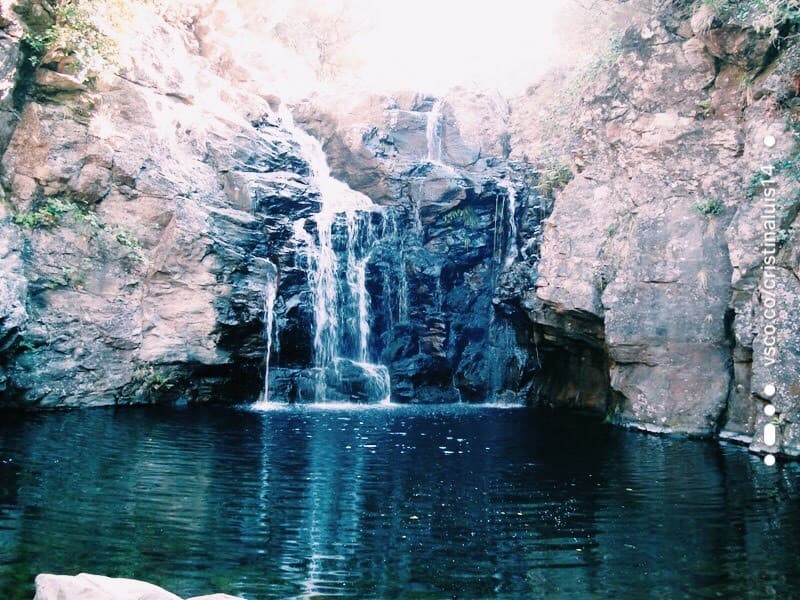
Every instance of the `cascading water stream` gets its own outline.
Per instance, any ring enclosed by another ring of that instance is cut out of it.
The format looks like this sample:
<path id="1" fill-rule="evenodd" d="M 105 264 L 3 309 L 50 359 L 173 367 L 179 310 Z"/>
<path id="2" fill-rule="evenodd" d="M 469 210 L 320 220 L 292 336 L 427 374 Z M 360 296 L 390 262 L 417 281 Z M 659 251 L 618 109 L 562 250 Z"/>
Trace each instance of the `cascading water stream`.
<path id="1" fill-rule="evenodd" d="M 499 187 L 505 190 L 507 194 L 507 209 L 509 228 L 509 239 L 508 246 L 505 253 L 504 269 L 509 269 L 519 255 L 517 240 L 516 207 L 516 192 L 512 184 L 509 180 L 505 179 L 498 182 Z"/>
<path id="2" fill-rule="evenodd" d="M 268 261 L 271 268 L 271 273 L 268 273 L 266 284 L 264 290 L 264 307 L 263 316 L 264 330 L 266 341 L 266 346 L 264 358 L 265 363 L 264 380 L 262 395 L 260 400 L 254 404 L 254 408 L 265 408 L 269 406 L 270 384 L 270 367 L 271 359 L 276 340 L 274 335 L 275 325 L 275 303 L 277 298 L 278 284 L 277 269 L 274 264 Z"/>
<path id="3" fill-rule="evenodd" d="M 265 289 L 265 299 L 264 320 L 266 333 L 265 374 L 263 396 L 263 402 L 269 402 L 270 364 L 273 341 L 274 319 L 274 309 L 277 293 L 277 278 L 270 278 Z"/>
<path id="4" fill-rule="evenodd" d="M 300 219 L 294 223 L 294 233 L 307 262 L 309 284 L 312 294 L 315 325 L 313 346 L 314 354 L 315 402 L 328 402 L 336 387 L 360 387 L 360 399 L 387 401 L 389 394 L 389 376 L 386 367 L 370 363 L 369 354 L 370 324 L 370 300 L 366 285 L 366 271 L 371 252 L 377 241 L 372 221 L 373 214 L 381 210 L 366 196 L 352 189 L 344 183 L 333 178 L 320 142 L 295 125 L 290 113 L 283 106 L 280 115 L 284 127 L 291 131 L 310 167 L 312 183 L 319 189 L 320 212 L 308 219 Z M 316 236 L 309 232 L 308 221 L 315 223 Z M 337 389 L 338 397 L 342 396 L 342 389 Z"/>
<path id="5" fill-rule="evenodd" d="M 427 161 L 436 164 L 441 164 L 442 158 L 442 114 L 443 100 L 436 100 L 427 116 L 426 129 L 427 151 Z"/>

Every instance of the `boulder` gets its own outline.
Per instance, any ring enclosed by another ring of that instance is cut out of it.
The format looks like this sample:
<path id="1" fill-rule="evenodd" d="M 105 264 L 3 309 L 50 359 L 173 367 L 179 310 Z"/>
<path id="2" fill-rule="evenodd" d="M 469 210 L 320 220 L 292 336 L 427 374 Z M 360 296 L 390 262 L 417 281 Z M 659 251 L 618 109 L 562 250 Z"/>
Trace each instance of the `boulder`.
<path id="1" fill-rule="evenodd" d="M 87 89 L 81 81 L 76 77 L 67 73 L 63 73 L 44 68 L 40 68 L 36 70 L 35 79 L 36 83 L 44 93 L 73 92 L 81 92 Z"/>
<path id="2" fill-rule="evenodd" d="M 181 600 L 181 598 L 159 587 L 139 581 L 129 579 L 113 578 L 83 573 L 76 576 L 41 574 L 36 577 L 36 592 L 34 600 Z"/>
<path id="3" fill-rule="evenodd" d="M 152 584 L 130 579 L 120 578 L 113 578 L 102 576 L 83 573 L 76 576 L 41 574 L 36 577 L 36 594 L 34 600 L 182 600 L 180 597 Z M 212 594 L 192 597 L 186 600 L 242 600 L 241 598 L 225 594 Z"/>

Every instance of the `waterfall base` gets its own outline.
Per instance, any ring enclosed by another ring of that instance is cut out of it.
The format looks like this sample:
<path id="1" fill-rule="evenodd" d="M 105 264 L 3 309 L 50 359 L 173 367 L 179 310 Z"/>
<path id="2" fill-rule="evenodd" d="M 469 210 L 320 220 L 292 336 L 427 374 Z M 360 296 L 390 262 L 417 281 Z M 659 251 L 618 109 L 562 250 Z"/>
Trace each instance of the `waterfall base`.
<path id="1" fill-rule="evenodd" d="M 317 367 L 299 370 L 291 369 L 272 369 L 270 373 L 270 387 L 273 397 L 284 399 L 289 402 L 312 403 L 348 403 L 367 404 L 390 403 L 390 376 L 387 368 L 379 365 L 339 358 L 326 368 Z"/>

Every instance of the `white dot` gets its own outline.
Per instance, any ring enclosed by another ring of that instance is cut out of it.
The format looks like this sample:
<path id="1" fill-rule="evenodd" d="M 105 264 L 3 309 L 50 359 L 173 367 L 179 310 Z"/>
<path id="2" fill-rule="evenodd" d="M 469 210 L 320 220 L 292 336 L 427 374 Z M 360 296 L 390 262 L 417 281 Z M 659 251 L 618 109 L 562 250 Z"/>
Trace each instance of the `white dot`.
<path id="1" fill-rule="evenodd" d="M 771 417 L 772 416 L 776 413 L 776 409 L 774 405 L 770 404 L 768 404 L 764 406 L 764 414 Z"/>
<path id="2" fill-rule="evenodd" d="M 770 454 L 768 454 L 763 458 L 765 465 L 770 466 L 776 465 L 775 464 L 776 460 L 774 455 Z"/>
<path id="3" fill-rule="evenodd" d="M 776 387 L 772 384 L 768 384 L 764 386 L 763 392 L 764 396 L 769 397 L 767 398 L 774 396 L 776 392 Z"/>
<path id="4" fill-rule="evenodd" d="M 777 437 L 777 429 L 774 423 L 767 423 L 764 427 L 764 444 L 771 447 L 776 445 Z"/>
<path id="5" fill-rule="evenodd" d="M 764 143 L 766 147 L 770 148 L 776 145 L 776 141 L 775 137 L 771 135 L 767 135 L 764 139 Z"/>

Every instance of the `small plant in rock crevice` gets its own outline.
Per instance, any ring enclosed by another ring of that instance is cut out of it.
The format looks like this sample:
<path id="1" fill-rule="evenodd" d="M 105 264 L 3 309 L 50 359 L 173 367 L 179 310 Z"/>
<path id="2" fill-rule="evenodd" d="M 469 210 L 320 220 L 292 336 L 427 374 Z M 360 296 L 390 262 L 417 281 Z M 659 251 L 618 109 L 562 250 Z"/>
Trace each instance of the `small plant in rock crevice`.
<path id="1" fill-rule="evenodd" d="M 44 229 L 53 227 L 59 223 L 63 217 L 74 209 L 75 205 L 70 201 L 55 197 L 51 197 L 38 204 L 36 208 L 27 212 L 19 212 L 14 215 L 13 219 L 14 223 L 26 229 Z"/>
<path id="2" fill-rule="evenodd" d="M 540 169 L 538 182 L 535 187 L 541 194 L 546 195 L 550 194 L 554 191 L 564 188 L 574 177 L 572 170 L 565 162 L 557 160 L 550 160 L 543 165 Z"/>
<path id="3" fill-rule="evenodd" d="M 775 241 L 777 246 L 780 247 L 784 246 L 791 238 L 794 230 L 793 227 L 789 229 L 780 229 L 776 232 Z"/>
<path id="4" fill-rule="evenodd" d="M 79 226 L 78 230 L 89 240 L 96 239 L 102 250 L 112 250 L 113 246 L 108 243 L 115 243 L 130 251 L 124 258 L 130 262 L 130 268 L 135 264 L 144 263 L 146 259 L 140 240 L 128 229 L 120 225 L 110 225 L 102 221 L 100 217 L 85 204 L 63 197 L 48 197 L 34 202 L 30 210 L 17 212 L 13 217 L 12 221 L 26 231 L 47 230 L 60 226 L 67 217 L 71 218 L 74 223 Z"/>
<path id="5" fill-rule="evenodd" d="M 469 206 L 462 208 L 456 208 L 446 213 L 443 218 L 444 221 L 451 224 L 458 223 L 468 227 L 474 227 L 479 223 L 479 219 L 473 208 Z"/>
<path id="6" fill-rule="evenodd" d="M 708 216 L 717 216 L 723 213 L 724 207 L 723 203 L 718 198 L 705 198 L 700 202 L 696 203 L 694 206 L 695 210 L 701 214 Z"/>
<path id="7" fill-rule="evenodd" d="M 141 384 L 148 393 L 156 393 L 164 391 L 168 391 L 174 388 L 175 384 L 170 377 L 150 364 L 141 363 L 136 366 L 134 373 L 134 380 Z"/>

